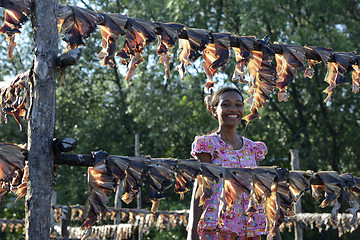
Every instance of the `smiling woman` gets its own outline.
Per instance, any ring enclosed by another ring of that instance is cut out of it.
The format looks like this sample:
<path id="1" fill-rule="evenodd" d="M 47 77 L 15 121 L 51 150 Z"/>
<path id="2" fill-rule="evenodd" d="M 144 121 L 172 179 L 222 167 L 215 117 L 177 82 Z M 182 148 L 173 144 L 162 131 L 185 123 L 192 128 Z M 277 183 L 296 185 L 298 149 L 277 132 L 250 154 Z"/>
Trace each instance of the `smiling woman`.
<path id="1" fill-rule="evenodd" d="M 205 136 L 197 136 L 193 142 L 191 154 L 196 158 L 203 162 L 219 164 L 224 167 L 254 167 L 258 165 L 258 161 L 263 160 L 267 152 L 267 148 L 265 144 L 261 142 L 254 142 L 237 134 L 236 129 L 244 114 L 243 96 L 238 89 L 228 87 L 219 89 L 213 96 L 210 103 L 208 109 L 219 124 L 217 130 L 210 134 Z M 191 205 L 190 216 L 188 228 L 188 239 L 260 239 L 260 234 L 266 234 L 266 221 L 263 208 L 260 206 L 257 213 L 253 215 L 249 218 L 245 213 L 249 200 L 248 195 L 244 194 L 241 197 L 234 205 L 232 211 L 227 211 L 220 217 L 219 207 L 223 185 L 222 179 L 212 187 L 212 195 L 208 198 L 203 206 L 199 207 L 199 201 L 195 200 L 194 197 L 196 190 L 196 185 L 194 188 L 193 197 Z"/>

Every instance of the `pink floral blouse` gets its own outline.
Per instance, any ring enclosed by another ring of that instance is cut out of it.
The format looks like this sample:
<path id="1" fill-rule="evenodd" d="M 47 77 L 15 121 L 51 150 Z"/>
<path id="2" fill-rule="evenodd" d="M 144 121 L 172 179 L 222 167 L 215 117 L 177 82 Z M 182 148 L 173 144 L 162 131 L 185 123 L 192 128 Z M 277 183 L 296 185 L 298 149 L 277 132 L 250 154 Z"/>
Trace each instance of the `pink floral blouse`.
<path id="1" fill-rule="evenodd" d="M 196 136 L 194 142 L 193 141 L 191 155 L 195 157 L 196 153 L 210 153 L 212 163 L 218 164 L 224 167 L 256 167 L 256 160 L 263 160 L 267 152 L 267 146 L 262 142 L 255 142 L 243 137 L 243 147 L 238 150 L 234 150 L 232 145 L 227 144 L 221 139 L 220 135 L 214 134 L 203 136 Z M 245 237 L 254 237 L 262 234 L 266 234 L 266 221 L 263 208 L 260 205 L 257 212 L 250 219 L 245 215 L 245 211 L 248 205 L 249 199 L 247 194 L 243 194 L 240 200 L 234 204 L 234 211 L 229 213 L 224 213 L 224 225 L 219 231 L 224 234 L 234 235 Z M 223 185 L 222 180 L 213 186 L 213 196 L 207 200 L 204 206 L 204 210 L 198 225 L 198 231 L 200 234 L 204 231 L 217 231 L 218 214 L 220 197 Z"/>

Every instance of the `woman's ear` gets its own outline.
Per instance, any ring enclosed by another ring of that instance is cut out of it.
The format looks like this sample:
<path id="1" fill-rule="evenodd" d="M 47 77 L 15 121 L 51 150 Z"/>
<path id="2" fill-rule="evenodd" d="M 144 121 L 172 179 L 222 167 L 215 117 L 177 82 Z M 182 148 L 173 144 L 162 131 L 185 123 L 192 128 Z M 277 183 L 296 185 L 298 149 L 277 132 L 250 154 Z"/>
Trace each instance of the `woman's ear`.
<path id="1" fill-rule="evenodd" d="M 211 110 L 212 115 L 217 119 L 216 107 L 212 107 Z"/>

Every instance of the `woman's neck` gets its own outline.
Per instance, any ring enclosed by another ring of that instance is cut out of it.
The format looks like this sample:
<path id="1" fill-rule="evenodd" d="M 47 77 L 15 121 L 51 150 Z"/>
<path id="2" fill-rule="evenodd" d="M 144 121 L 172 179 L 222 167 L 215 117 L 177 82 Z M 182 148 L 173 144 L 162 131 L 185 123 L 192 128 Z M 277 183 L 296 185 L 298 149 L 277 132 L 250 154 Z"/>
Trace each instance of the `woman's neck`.
<path id="1" fill-rule="evenodd" d="M 243 146 L 243 140 L 236 132 L 236 128 L 223 128 L 219 127 L 219 130 L 215 133 L 219 134 L 222 140 L 223 141 L 228 144 L 232 145 L 233 149 L 236 150 L 240 150 Z"/>
<path id="2" fill-rule="evenodd" d="M 217 132 L 217 134 L 220 134 L 223 141 L 224 140 L 226 142 L 231 142 L 229 143 L 236 141 L 237 136 L 236 129 L 237 128 L 225 128 L 220 126 Z"/>

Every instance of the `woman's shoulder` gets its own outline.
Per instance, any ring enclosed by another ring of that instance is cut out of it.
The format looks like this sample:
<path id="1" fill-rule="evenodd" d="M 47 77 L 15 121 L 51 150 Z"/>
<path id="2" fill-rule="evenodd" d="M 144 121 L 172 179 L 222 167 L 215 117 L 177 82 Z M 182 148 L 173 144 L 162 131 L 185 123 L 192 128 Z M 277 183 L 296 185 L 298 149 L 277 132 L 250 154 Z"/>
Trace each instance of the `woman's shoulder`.
<path id="1" fill-rule="evenodd" d="M 195 140 L 213 140 L 217 139 L 217 135 L 213 134 L 209 134 L 205 135 L 201 135 L 195 136 Z"/>
<path id="2" fill-rule="evenodd" d="M 195 137 L 193 144 L 199 145 L 200 144 L 205 145 L 203 144 L 217 145 L 217 144 L 219 141 L 218 136 L 213 134 L 209 134 L 207 135 L 200 135 Z"/>
<path id="3" fill-rule="evenodd" d="M 260 141 L 256 141 L 249 139 L 245 137 L 242 137 L 244 142 L 244 145 L 247 145 L 249 147 L 266 147 L 266 144 L 264 142 Z"/>
<path id="4" fill-rule="evenodd" d="M 211 135 L 205 135 L 201 136 L 196 136 L 194 141 L 192 145 L 191 155 L 195 156 L 200 153 L 209 153 L 212 155 L 218 145 L 216 139 Z"/>

